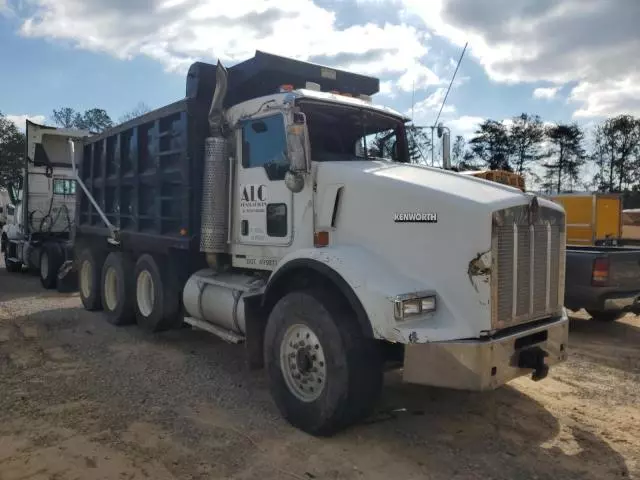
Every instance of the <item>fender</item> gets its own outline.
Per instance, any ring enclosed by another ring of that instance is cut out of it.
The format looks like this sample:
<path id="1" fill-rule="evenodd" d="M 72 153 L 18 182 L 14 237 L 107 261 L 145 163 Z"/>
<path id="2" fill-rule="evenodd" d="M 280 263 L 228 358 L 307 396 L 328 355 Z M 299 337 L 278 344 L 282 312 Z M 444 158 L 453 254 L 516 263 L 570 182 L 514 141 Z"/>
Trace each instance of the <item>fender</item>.
<path id="1" fill-rule="evenodd" d="M 403 275 L 378 256 L 358 246 L 331 246 L 329 247 L 303 249 L 290 253 L 281 260 L 269 279 L 265 296 L 265 302 L 269 297 L 269 289 L 286 273 L 301 267 L 310 268 L 331 279 L 342 292 L 355 310 L 364 332 L 368 332 L 373 338 L 406 343 L 406 336 L 397 328 L 393 314 L 393 299 L 396 295 L 428 289 L 428 286 Z"/>

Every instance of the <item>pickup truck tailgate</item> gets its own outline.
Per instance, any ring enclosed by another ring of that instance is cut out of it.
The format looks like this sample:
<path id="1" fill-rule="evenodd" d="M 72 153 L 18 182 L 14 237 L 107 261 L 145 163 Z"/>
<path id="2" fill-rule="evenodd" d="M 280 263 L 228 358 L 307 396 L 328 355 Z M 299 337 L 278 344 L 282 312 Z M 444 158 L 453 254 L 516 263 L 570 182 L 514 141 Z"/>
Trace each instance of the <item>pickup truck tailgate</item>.
<path id="1" fill-rule="evenodd" d="M 614 253 L 607 255 L 609 259 L 609 286 L 617 288 L 621 290 L 632 290 L 640 288 L 640 249 L 622 248 L 617 248 Z"/>
<path id="2" fill-rule="evenodd" d="M 567 246 L 566 264 L 565 307 L 575 311 L 584 308 L 588 311 L 599 311 L 611 308 L 615 309 L 637 305 L 640 298 L 640 248 L 594 246 L 590 247 Z"/>

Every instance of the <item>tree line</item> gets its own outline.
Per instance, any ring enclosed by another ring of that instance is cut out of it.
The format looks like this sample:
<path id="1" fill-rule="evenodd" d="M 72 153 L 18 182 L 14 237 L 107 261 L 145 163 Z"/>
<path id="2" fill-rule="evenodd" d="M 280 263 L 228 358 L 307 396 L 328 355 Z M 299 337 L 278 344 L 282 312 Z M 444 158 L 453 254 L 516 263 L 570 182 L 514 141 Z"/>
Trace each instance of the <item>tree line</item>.
<path id="1" fill-rule="evenodd" d="M 580 190 L 607 192 L 637 192 L 640 200 L 640 119 L 630 115 L 620 115 L 603 121 L 587 132 L 576 123 L 545 124 L 539 116 L 524 113 L 507 121 L 486 120 L 480 124 L 471 138 L 455 137 L 451 149 L 452 163 L 458 170 L 499 169 L 515 172 L 524 176 L 529 187 L 534 185 L 547 194 Z M 13 182 L 19 174 L 25 147 L 25 135 L 0 112 L 0 187 Z M 88 130 L 96 134 L 115 125 L 105 109 L 95 108 L 79 111 L 66 106 L 52 111 L 51 119 L 55 126 Z M 431 147 L 430 139 L 424 129 L 410 125 L 408 129 L 409 153 L 413 162 L 425 163 Z M 143 103 L 139 103 L 136 107 L 119 118 L 117 123 L 123 123 L 151 110 Z M 586 174 L 585 169 L 589 165 L 595 173 Z M 384 145 L 375 145 L 376 149 L 382 150 Z M 381 144 L 389 137 L 383 136 Z"/>
<path id="2" fill-rule="evenodd" d="M 53 110 L 51 118 L 56 126 L 64 128 L 72 128 L 84 130 L 88 130 L 93 133 L 99 133 L 114 126 L 114 123 L 108 114 L 104 109 L 94 108 L 87 110 L 83 112 L 79 112 L 70 107 L 61 107 L 63 108 Z M 140 102 L 136 107 L 122 115 L 118 120 L 119 124 L 125 122 L 149 112 L 151 110 L 144 102 Z"/>
<path id="3" fill-rule="evenodd" d="M 480 124 L 471 138 L 467 140 L 461 136 L 456 136 L 451 150 L 452 162 L 459 170 L 473 170 L 482 168 L 507 170 L 525 176 L 528 185 L 536 185 L 546 194 L 580 191 L 619 192 L 640 191 L 640 119 L 630 115 L 621 115 L 607 119 L 596 125 L 590 132 L 576 123 L 545 124 L 539 116 L 524 113 L 507 121 L 486 120 Z M 595 167 L 596 174 L 586 172 L 586 166 Z"/>

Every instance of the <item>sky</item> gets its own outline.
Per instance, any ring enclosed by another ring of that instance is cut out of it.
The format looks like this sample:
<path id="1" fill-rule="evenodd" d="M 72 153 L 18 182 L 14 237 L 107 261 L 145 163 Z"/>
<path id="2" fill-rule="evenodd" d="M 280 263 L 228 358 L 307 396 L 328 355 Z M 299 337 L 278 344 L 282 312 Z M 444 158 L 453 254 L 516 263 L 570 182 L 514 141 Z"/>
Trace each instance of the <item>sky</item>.
<path id="1" fill-rule="evenodd" d="M 51 123 L 51 110 L 65 106 L 80 110 L 96 107 L 105 109 L 114 121 L 141 102 L 155 109 L 184 97 L 187 66 L 197 60 L 215 63 L 219 58 L 227 67 L 253 56 L 255 49 L 375 76 L 381 79 L 381 91 L 373 100 L 412 116 L 416 125 L 433 125 L 463 47 L 469 43 L 440 119 L 454 135 L 470 137 L 480 121 L 487 118 L 502 120 L 527 112 L 540 115 L 547 122 L 577 122 L 588 127 L 608 116 L 626 113 L 640 115 L 640 0 L 245 0 L 232 2 L 217 0 L 0 0 L 0 111 L 23 127 L 25 118 Z"/>

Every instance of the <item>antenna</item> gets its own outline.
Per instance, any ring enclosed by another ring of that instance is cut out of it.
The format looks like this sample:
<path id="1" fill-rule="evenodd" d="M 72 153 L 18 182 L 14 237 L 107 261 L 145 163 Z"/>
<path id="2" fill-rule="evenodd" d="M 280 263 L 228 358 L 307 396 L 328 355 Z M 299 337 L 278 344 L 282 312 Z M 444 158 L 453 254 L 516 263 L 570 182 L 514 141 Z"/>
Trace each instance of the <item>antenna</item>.
<path id="1" fill-rule="evenodd" d="M 437 117 L 431 129 L 432 137 L 431 147 L 432 167 L 434 162 L 434 150 L 433 133 L 438 121 L 444 107 L 450 91 L 460 65 L 468 45 L 468 42 L 466 42 L 462 52 L 451 80 L 444 98 Z"/>
<path id="2" fill-rule="evenodd" d="M 460 57 L 453 75 L 448 88 L 444 99 L 437 117 L 434 123 L 434 127 L 437 123 L 441 114 L 454 81 L 458 70 L 468 45 L 468 41 L 466 43 Z"/>
<path id="3" fill-rule="evenodd" d="M 414 116 L 415 95 L 415 80 L 414 78 L 412 85 L 412 98 L 411 117 L 413 123 L 415 121 Z"/>

